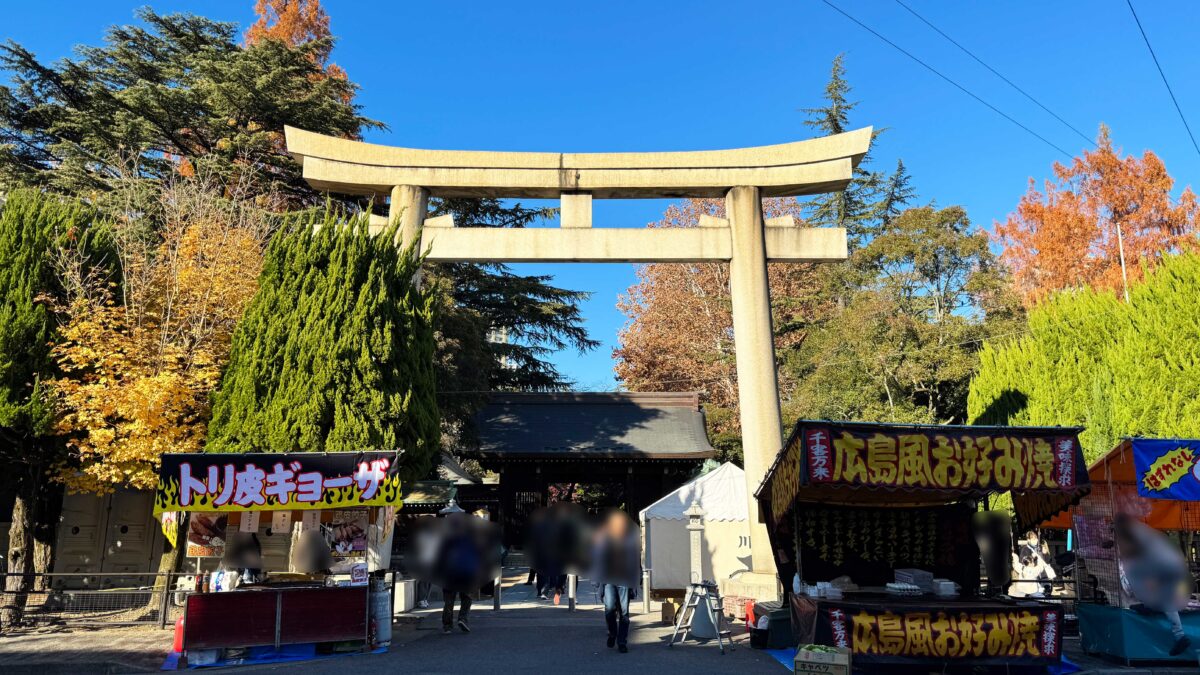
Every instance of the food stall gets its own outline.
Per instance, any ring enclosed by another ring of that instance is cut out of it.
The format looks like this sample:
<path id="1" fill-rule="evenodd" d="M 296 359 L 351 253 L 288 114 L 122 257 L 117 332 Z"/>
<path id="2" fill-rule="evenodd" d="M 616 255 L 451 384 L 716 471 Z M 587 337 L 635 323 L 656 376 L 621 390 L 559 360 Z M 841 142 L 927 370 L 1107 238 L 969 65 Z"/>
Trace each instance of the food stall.
<path id="1" fill-rule="evenodd" d="M 1145 524 L 1166 534 L 1184 553 L 1193 577 L 1197 576 L 1200 541 L 1200 476 L 1197 461 L 1200 457 L 1200 440 L 1131 438 L 1123 440 L 1088 469 L 1095 490 L 1067 511 L 1041 521 L 1041 528 L 1070 530 L 1074 545 L 1076 578 L 1080 599 L 1077 609 L 1083 650 L 1130 662 L 1138 660 L 1197 662 L 1194 650 L 1174 655 L 1170 653 L 1174 640 L 1168 620 L 1160 613 L 1130 609 L 1137 604 L 1122 582 L 1118 546 L 1114 544 L 1114 516 L 1120 511 L 1131 514 Z M 1194 645 L 1200 645 L 1200 604 L 1194 598 L 1188 609 L 1180 613 L 1183 629 Z"/>
<path id="2" fill-rule="evenodd" d="M 391 612 L 387 591 L 371 593 L 370 573 L 388 568 L 396 510 L 402 504 L 397 452 L 236 454 L 164 454 L 155 499 L 155 511 L 162 519 L 168 538 L 186 537 L 186 542 L 170 541 L 183 548 L 195 581 L 184 595 L 184 615 L 176 646 L 189 666 L 276 659 L 282 653 L 315 653 L 370 649 L 390 638 Z M 176 524 L 187 517 L 187 530 L 181 534 Z"/>
<path id="3" fill-rule="evenodd" d="M 801 420 L 756 493 L 784 587 L 791 591 L 795 574 L 799 593 L 788 593 L 794 633 L 799 644 L 816 644 L 849 650 L 855 665 L 925 665 L 1052 664 L 1061 658 L 1062 609 L 1057 603 L 979 596 L 980 554 L 972 521 L 980 505 L 994 493 L 1012 491 L 1019 528 L 1039 521 L 1079 500 L 1089 489 L 1075 428 L 1038 428 L 894 425 Z"/>

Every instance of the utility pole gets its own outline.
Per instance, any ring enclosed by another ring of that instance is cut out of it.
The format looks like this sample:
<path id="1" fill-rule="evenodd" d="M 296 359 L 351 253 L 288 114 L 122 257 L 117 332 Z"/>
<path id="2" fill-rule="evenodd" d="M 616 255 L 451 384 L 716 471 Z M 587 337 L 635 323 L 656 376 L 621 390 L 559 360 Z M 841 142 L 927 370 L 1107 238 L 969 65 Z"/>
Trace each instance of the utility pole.
<path id="1" fill-rule="evenodd" d="M 1127 305 L 1129 302 L 1129 294 L 1125 255 L 1123 244 L 1123 238 L 1122 229 L 1120 223 L 1116 221 L 1115 225 L 1118 241 L 1119 254 L 1122 277 L 1124 299 Z"/>

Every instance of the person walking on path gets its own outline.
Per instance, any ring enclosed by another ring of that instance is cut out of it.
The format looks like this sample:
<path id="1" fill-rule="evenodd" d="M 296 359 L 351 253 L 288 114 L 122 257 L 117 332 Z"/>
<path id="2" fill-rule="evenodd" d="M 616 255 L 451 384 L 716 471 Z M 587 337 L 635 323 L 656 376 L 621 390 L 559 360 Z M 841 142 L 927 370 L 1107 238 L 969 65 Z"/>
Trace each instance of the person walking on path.
<path id="1" fill-rule="evenodd" d="M 443 633 L 452 632 L 455 598 L 459 598 L 460 606 L 457 625 L 464 632 L 470 632 L 468 617 L 472 602 L 471 593 L 477 589 L 480 580 L 483 557 L 473 532 L 469 526 L 470 522 L 465 514 L 456 514 L 446 517 L 446 528 L 439 556 L 439 565 L 444 602 L 442 617 Z"/>
<path id="2" fill-rule="evenodd" d="M 607 644 L 609 648 L 616 646 L 620 653 L 627 653 L 630 621 L 630 604 L 640 577 L 640 540 L 638 529 L 627 514 L 621 511 L 612 511 L 596 534 L 593 552 L 593 571 L 590 577 L 601 585 L 605 619 L 608 633 Z"/>
<path id="3" fill-rule="evenodd" d="M 455 625 L 464 633 L 471 632 L 468 620 L 473 595 L 490 581 L 494 580 L 500 569 L 501 548 L 497 528 L 490 522 L 458 510 L 445 512 L 442 517 L 418 523 L 419 530 L 414 538 L 418 549 L 413 556 L 416 575 L 419 580 L 441 587 L 444 601 L 442 616 L 443 633 L 450 633 Z M 456 599 L 459 603 L 458 622 L 454 621 L 454 606 Z"/>

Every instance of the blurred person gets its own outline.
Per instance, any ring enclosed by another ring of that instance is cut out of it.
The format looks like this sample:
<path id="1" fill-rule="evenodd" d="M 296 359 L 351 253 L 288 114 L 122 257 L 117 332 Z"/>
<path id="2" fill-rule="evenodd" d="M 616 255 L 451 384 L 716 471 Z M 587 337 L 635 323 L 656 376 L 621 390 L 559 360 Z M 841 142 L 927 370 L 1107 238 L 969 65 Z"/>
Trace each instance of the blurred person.
<path id="1" fill-rule="evenodd" d="M 433 585 L 431 578 L 436 567 L 436 557 L 440 546 L 438 528 L 433 526 L 434 520 L 429 515 L 416 520 L 412 542 L 415 550 L 406 551 L 405 558 L 406 564 L 410 566 L 410 573 L 417 579 L 416 590 L 416 606 L 424 610 L 430 606 L 429 599 Z"/>
<path id="2" fill-rule="evenodd" d="M 468 617 L 472 602 L 471 593 L 478 589 L 483 563 L 483 552 L 467 523 L 463 520 L 466 516 L 455 514 L 445 518 L 448 528 L 442 542 L 438 557 L 438 567 L 441 576 L 444 601 L 442 616 L 443 634 L 452 632 L 454 606 L 456 595 L 460 602 L 457 625 L 465 634 L 470 632 Z"/>
<path id="3" fill-rule="evenodd" d="M 450 633 L 455 625 L 463 632 L 470 632 L 469 615 L 472 602 L 471 594 L 493 579 L 498 571 L 500 553 L 499 536 L 494 524 L 460 511 L 447 513 L 437 518 L 420 519 L 412 541 L 417 549 L 409 554 L 414 562 L 413 571 L 419 581 L 442 588 L 444 600 L 442 617 L 443 633 Z M 459 603 L 458 621 L 454 622 L 454 604 L 457 599 Z"/>
<path id="4" fill-rule="evenodd" d="M 290 554 L 290 562 L 289 567 L 291 571 L 304 574 L 329 574 L 334 562 L 328 543 L 322 532 L 318 529 L 305 530 L 298 528 L 294 530 Z"/>
<path id="5" fill-rule="evenodd" d="M 1013 577 L 1012 559 L 1013 540 L 1011 529 L 1011 519 L 1006 513 L 999 511 L 983 511 L 973 514 L 971 522 L 972 533 L 984 564 L 987 580 L 985 597 L 994 597 L 1004 592 L 1008 588 Z"/>
<path id="6" fill-rule="evenodd" d="M 256 533 L 242 532 L 238 531 L 229 536 L 220 565 L 221 569 L 236 573 L 240 583 L 249 584 L 259 582 L 262 578 L 263 562 L 262 558 L 261 545 Z"/>
<path id="7" fill-rule="evenodd" d="M 640 578 L 640 538 L 637 527 L 624 511 L 611 511 L 594 537 L 591 578 L 601 586 L 607 630 L 607 645 L 610 649 L 615 645 L 620 653 L 628 653 L 628 637 L 630 621 L 629 606 Z"/>
<path id="8" fill-rule="evenodd" d="M 1114 541 L 1117 548 L 1121 577 L 1131 596 L 1146 609 L 1163 613 L 1170 623 L 1175 642 L 1169 652 L 1172 657 L 1181 654 L 1192 645 L 1184 631 L 1179 613 L 1188 603 L 1192 581 L 1183 552 L 1164 534 L 1140 521 L 1136 509 L 1119 510 L 1114 519 Z"/>
<path id="9" fill-rule="evenodd" d="M 556 502 L 547 507 L 535 511 L 530 520 L 528 550 L 533 554 L 529 580 L 537 579 L 536 593 L 539 599 L 548 600 L 553 592 L 554 602 L 558 604 L 565 589 L 567 574 L 577 574 L 587 566 L 587 549 L 589 537 L 584 512 L 580 506 L 572 502 Z"/>

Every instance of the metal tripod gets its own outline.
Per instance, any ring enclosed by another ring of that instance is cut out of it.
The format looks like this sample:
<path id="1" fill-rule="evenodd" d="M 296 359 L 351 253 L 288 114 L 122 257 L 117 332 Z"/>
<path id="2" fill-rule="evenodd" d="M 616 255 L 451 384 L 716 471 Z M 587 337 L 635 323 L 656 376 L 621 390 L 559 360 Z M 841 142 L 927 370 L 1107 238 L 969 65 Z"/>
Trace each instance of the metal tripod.
<path id="1" fill-rule="evenodd" d="M 716 637 L 722 656 L 725 652 L 724 640 L 729 639 L 729 631 L 724 628 L 724 617 L 721 598 L 717 584 L 710 582 L 690 583 L 686 593 L 684 603 L 678 617 L 668 647 L 672 646 L 678 640 L 686 640 L 692 626 L 697 611 L 704 611 L 716 632 Z"/>

